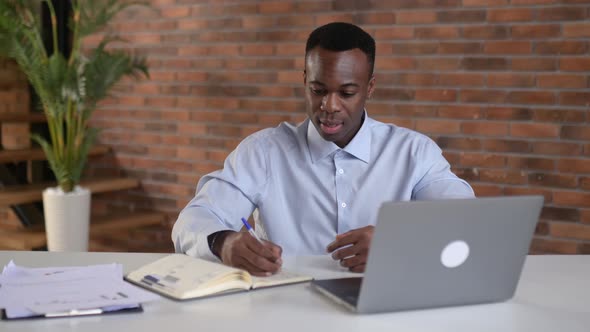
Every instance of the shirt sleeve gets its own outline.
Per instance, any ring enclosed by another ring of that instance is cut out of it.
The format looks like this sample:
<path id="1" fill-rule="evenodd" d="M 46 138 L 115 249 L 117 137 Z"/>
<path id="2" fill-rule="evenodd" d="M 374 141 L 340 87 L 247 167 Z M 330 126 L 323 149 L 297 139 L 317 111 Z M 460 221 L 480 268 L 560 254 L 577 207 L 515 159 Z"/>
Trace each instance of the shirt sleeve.
<path id="1" fill-rule="evenodd" d="M 266 149 L 261 138 L 252 135 L 240 143 L 236 149 L 229 154 L 224 163 L 223 169 L 213 172 L 202 177 L 198 183 L 195 196 L 181 212 L 172 229 L 172 239 L 176 252 L 184 253 L 191 256 L 215 260 L 219 260 L 209 249 L 207 237 L 214 232 L 225 230 L 231 230 L 238 231 L 242 225 L 240 218 L 249 216 L 255 208 L 262 197 L 268 181 Z"/>
<path id="2" fill-rule="evenodd" d="M 448 162 L 442 154 L 442 150 L 432 141 L 428 139 L 426 144 L 423 145 L 423 150 L 418 153 L 418 159 L 417 163 L 423 165 L 421 173 L 421 177 L 414 187 L 412 194 L 412 200 L 429 200 L 451 198 L 470 198 L 475 197 L 473 190 L 469 184 L 455 175 L 451 170 Z"/>

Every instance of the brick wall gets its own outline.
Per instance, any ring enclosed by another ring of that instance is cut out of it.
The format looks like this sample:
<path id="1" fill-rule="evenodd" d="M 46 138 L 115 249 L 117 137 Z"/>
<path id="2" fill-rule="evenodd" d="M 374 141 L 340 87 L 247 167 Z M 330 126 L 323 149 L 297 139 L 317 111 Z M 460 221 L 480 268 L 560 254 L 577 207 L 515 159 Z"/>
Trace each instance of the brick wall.
<path id="1" fill-rule="evenodd" d="M 28 113 L 30 110 L 30 105 L 29 92 L 25 75 L 19 69 L 17 65 L 14 61 L 0 57 L 0 113 Z M 30 127 L 28 123 L 0 123 L 0 149 L 7 149 L 22 148 L 30 145 L 29 130 Z M 17 217 L 13 214 L 11 209 L 0 206 L 0 227 L 19 227 L 20 223 Z"/>
<path id="2" fill-rule="evenodd" d="M 96 160 L 91 164 L 95 172 L 120 171 L 142 179 L 142 189 L 109 201 L 113 204 L 145 205 L 176 214 L 193 195 L 196 182 L 201 175 L 219 168 L 229 151 L 248 134 L 283 121 L 298 122 L 304 118 L 302 75 L 305 39 L 313 27 L 336 20 L 358 23 L 376 38 L 378 55 L 376 63 L 377 91 L 368 105 L 369 114 L 378 119 L 415 129 L 432 137 L 444 150 L 456 173 L 470 182 L 479 196 L 529 194 L 544 194 L 546 202 L 531 252 L 548 253 L 590 253 L 590 73 L 590 0 L 521 0 L 273 1 L 206 1 L 152 0 L 153 9 L 132 9 L 123 14 L 112 27 L 133 43 L 133 50 L 148 55 L 152 79 L 138 84 L 129 82 L 95 114 L 95 125 L 104 128 L 100 141 L 114 146 L 115 154 L 107 160 Z"/>

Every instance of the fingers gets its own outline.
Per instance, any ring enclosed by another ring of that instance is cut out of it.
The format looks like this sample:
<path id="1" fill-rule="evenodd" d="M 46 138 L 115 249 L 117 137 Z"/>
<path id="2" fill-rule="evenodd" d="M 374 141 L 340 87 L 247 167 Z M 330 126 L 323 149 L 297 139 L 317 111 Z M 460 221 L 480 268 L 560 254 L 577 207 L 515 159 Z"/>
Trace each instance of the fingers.
<path id="1" fill-rule="evenodd" d="M 268 246 L 260 244 L 256 239 L 254 244 L 249 242 L 247 244 L 246 250 L 243 251 L 241 256 L 250 264 L 262 271 L 273 273 L 279 272 L 282 262 L 280 256 L 275 256 L 274 253 L 275 252 L 274 248 Z"/>
<path id="2" fill-rule="evenodd" d="M 354 244 L 357 242 L 357 238 L 356 233 L 352 232 L 348 232 L 346 233 L 337 235 L 336 239 L 331 243 L 327 246 L 327 251 L 330 253 L 342 247 Z"/>
<path id="3" fill-rule="evenodd" d="M 234 234 L 223 244 L 228 246 L 222 250 L 223 262 L 232 266 L 244 269 L 256 276 L 265 276 L 276 273 L 280 270 L 282 263 L 281 255 L 282 253 L 282 248 L 271 242 L 267 241 L 259 242 L 247 232 L 239 232 Z"/>
<path id="4" fill-rule="evenodd" d="M 360 244 L 364 246 L 368 247 L 371 241 L 374 229 L 374 226 L 370 225 L 362 228 L 352 230 L 342 234 L 337 235 L 336 239 L 331 243 L 327 247 L 327 251 L 330 253 L 340 248 L 347 246 Z"/>
<path id="5" fill-rule="evenodd" d="M 374 229 L 373 225 L 361 228 L 337 235 L 335 240 L 327 246 L 327 251 L 331 253 L 334 260 L 340 260 L 340 265 L 347 268 L 353 272 L 364 272 L 370 245 Z"/>

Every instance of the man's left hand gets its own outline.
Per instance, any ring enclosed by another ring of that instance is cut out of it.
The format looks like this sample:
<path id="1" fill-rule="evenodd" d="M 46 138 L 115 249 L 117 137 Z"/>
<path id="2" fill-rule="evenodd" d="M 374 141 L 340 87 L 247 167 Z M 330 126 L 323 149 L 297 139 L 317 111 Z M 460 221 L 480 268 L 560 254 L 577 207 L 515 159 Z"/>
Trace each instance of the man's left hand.
<path id="1" fill-rule="evenodd" d="M 332 253 L 332 258 L 335 260 L 340 260 L 340 264 L 353 272 L 364 272 L 367 260 L 370 245 L 374 231 L 374 226 L 370 225 L 362 228 L 352 230 L 336 236 L 336 240 L 331 243 L 327 246 L 328 253 Z"/>

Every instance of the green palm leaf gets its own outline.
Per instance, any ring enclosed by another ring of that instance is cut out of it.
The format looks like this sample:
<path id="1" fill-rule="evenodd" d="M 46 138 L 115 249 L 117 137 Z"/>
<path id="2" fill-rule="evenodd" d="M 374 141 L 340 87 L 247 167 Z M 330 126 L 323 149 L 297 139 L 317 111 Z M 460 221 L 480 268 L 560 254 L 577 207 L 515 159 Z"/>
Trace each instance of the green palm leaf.
<path id="1" fill-rule="evenodd" d="M 38 19 L 33 15 L 35 7 L 45 2 L 55 23 L 55 14 L 52 2 L 48 0 L 0 0 L 0 55 L 14 59 L 25 74 L 38 95 L 42 108 L 46 115 L 51 139 L 45 139 L 38 135 L 32 135 L 33 140 L 41 146 L 45 153 L 50 166 L 59 184 L 65 192 L 71 191 L 79 181 L 87 160 L 88 153 L 98 134 L 98 129 L 88 127 L 88 121 L 98 102 L 108 96 L 122 78 L 128 76 L 136 78 L 149 77 L 147 64 L 145 58 L 132 55 L 122 51 L 108 50 L 107 46 L 111 41 L 123 41 L 115 35 L 109 35 L 93 50 L 86 55 L 81 52 L 80 47 L 81 39 L 102 29 L 121 11 L 128 7 L 140 3 L 115 0 L 94 1 L 86 0 L 72 0 L 72 15 L 69 21 L 69 25 L 72 32 L 72 50 L 68 58 L 58 51 L 48 55 L 43 44 Z M 52 26 L 54 50 L 57 43 L 56 26 Z"/>

